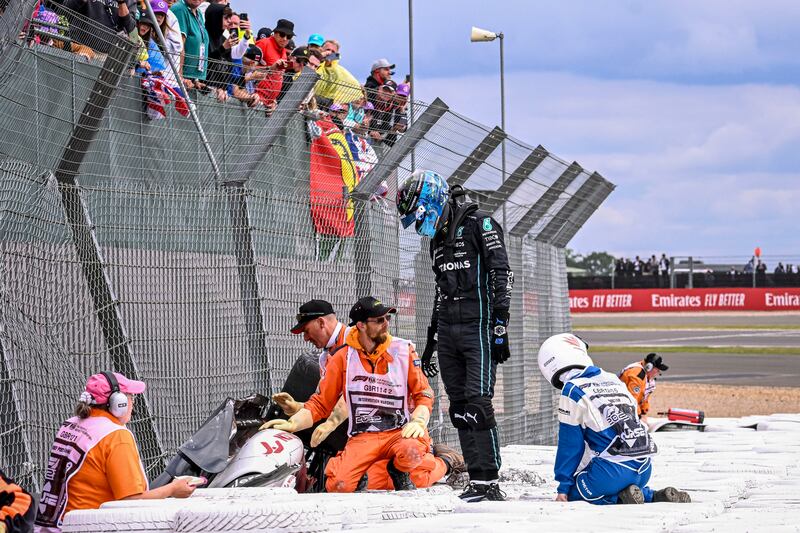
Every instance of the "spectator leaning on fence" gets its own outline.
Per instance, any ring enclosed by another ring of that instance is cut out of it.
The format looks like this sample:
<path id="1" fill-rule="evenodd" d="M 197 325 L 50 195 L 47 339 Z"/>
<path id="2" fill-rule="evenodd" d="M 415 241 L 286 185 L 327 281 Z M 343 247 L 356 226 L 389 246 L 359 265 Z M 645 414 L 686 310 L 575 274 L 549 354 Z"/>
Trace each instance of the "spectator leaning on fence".
<path id="1" fill-rule="evenodd" d="M 95 23 L 106 28 L 114 33 L 122 32 L 135 36 L 137 7 L 136 0 L 88 0 L 63 0 L 63 5 Z M 80 18 L 70 17 L 70 36 L 73 41 L 85 45 L 96 52 L 106 53 L 110 50 L 111 40 L 109 35 L 100 35 L 96 27 L 86 20 Z M 91 56 L 85 53 L 81 55 Z"/>
<path id="2" fill-rule="evenodd" d="M 316 71 L 321 76 L 315 87 L 315 94 L 320 104 L 325 107 L 333 103 L 342 104 L 347 104 L 362 97 L 361 86 L 357 79 L 345 68 L 340 63 L 340 43 L 333 39 L 327 39 L 323 45 L 322 50 L 323 62 Z"/>
<path id="3" fill-rule="evenodd" d="M 209 38 L 202 13 L 197 9 L 202 0 L 178 0 L 170 8 L 177 18 L 183 41 L 183 52 L 181 56 L 180 67 L 187 89 L 196 88 L 201 89 L 205 88 L 204 80 L 206 79 Z"/>
<path id="4" fill-rule="evenodd" d="M 148 53 L 151 73 L 155 73 L 158 69 L 154 70 L 153 63 L 163 64 L 162 76 L 167 84 L 178 91 L 179 87 L 176 74 L 173 70 L 166 56 L 168 53 L 177 66 L 180 62 L 180 55 L 183 48 L 183 44 L 177 20 L 170 10 L 167 0 L 151 0 L 151 5 L 156 18 L 165 40 L 163 48 L 157 42 L 157 37 L 153 31 L 150 35 L 151 39 L 148 45 Z M 140 18 L 147 18 L 147 14 L 143 13 Z M 173 26 L 171 20 L 175 22 Z M 155 57 L 155 62 L 151 59 Z"/>
<path id="5" fill-rule="evenodd" d="M 392 146 L 396 140 L 399 132 L 405 131 L 407 124 L 407 119 L 404 111 L 396 102 L 398 85 L 392 80 L 389 80 L 378 89 L 378 95 L 376 100 L 370 134 L 373 142 L 382 142 L 388 146 Z"/>
<path id="6" fill-rule="evenodd" d="M 219 101 L 225 101 L 227 97 L 227 90 L 230 74 L 230 64 L 231 60 L 230 49 L 234 42 L 238 45 L 238 31 L 230 32 L 233 13 L 231 7 L 224 3 L 211 3 L 205 11 L 204 16 L 204 25 L 209 37 L 208 57 L 209 61 L 206 79 L 207 83 Z"/>
<path id="7" fill-rule="evenodd" d="M 370 75 L 366 80 L 364 86 L 366 90 L 368 100 L 375 106 L 378 98 L 378 92 L 379 88 L 389 81 L 394 73 L 395 64 L 390 63 L 387 59 L 382 58 L 373 62 Z"/>
<path id="8" fill-rule="evenodd" d="M 256 45 L 250 45 L 242 58 L 242 66 L 240 72 L 236 73 L 232 76 L 233 92 L 233 97 L 251 107 L 256 107 L 259 103 L 259 99 L 256 93 L 256 84 L 266 78 L 267 73 L 261 50 Z"/>
<path id="9" fill-rule="evenodd" d="M 51 449 L 36 521 L 37 531 L 49 533 L 59 531 L 66 513 L 80 509 L 97 509 L 104 502 L 126 499 L 160 499 L 168 497 L 186 498 L 193 493 L 194 487 L 184 478 L 177 478 L 167 485 L 148 491 L 148 484 L 133 435 L 126 427 L 131 418 L 135 396 L 144 392 L 146 383 L 129 379 L 120 373 L 102 372 L 89 377 L 75 410 L 75 415 L 62 424 Z"/>
<path id="10" fill-rule="evenodd" d="M 270 113 L 274 109 L 283 84 L 283 72 L 288 64 L 288 53 L 287 46 L 290 40 L 294 35 L 294 23 L 285 19 L 279 19 L 272 33 L 269 37 L 257 40 L 255 44 L 261 49 L 264 61 L 271 70 L 266 76 L 264 80 L 260 81 L 257 87 L 257 92 L 262 102 Z"/>
<path id="11" fill-rule="evenodd" d="M 292 50 L 288 60 L 287 67 L 283 81 L 281 91 L 278 97 L 278 101 L 281 100 L 305 67 L 309 67 L 314 71 L 321 64 L 321 53 L 317 50 L 312 50 L 307 46 L 301 46 Z"/>

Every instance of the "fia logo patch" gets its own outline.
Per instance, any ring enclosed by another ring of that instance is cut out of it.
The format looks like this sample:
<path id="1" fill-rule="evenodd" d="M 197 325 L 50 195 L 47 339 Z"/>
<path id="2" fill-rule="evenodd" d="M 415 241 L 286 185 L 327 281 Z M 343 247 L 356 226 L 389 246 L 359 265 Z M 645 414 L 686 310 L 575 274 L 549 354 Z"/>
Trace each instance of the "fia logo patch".
<path id="1" fill-rule="evenodd" d="M 483 223 L 482 226 L 484 231 L 491 231 L 492 229 L 491 217 L 487 217 L 483 219 Z"/>

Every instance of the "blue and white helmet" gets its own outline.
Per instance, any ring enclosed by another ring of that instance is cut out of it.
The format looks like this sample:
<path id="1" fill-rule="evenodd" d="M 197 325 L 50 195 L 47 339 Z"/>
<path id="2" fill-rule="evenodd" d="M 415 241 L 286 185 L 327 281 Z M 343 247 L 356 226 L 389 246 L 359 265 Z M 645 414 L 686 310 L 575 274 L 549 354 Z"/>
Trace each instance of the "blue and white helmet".
<path id="1" fill-rule="evenodd" d="M 397 206 L 403 227 L 407 228 L 413 223 L 418 234 L 432 238 L 439 227 L 439 223 L 450 195 L 450 189 L 444 178 L 436 172 L 421 169 L 416 171 L 398 187 L 397 200 Z"/>

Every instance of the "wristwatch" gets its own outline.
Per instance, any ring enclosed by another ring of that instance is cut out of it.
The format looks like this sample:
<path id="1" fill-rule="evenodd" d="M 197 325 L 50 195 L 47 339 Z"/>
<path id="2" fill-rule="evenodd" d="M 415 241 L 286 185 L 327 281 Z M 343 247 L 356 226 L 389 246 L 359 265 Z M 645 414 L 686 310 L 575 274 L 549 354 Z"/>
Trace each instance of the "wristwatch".
<path id="1" fill-rule="evenodd" d="M 497 336 L 502 336 L 506 335 L 507 330 L 505 326 L 501 325 L 498 325 L 494 327 L 494 334 Z"/>

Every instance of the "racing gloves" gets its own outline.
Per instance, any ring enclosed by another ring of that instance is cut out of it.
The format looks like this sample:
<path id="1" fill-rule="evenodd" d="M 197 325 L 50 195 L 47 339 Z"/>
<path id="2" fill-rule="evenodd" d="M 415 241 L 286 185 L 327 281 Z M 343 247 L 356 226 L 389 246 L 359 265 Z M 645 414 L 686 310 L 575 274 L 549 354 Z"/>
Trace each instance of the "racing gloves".
<path id="1" fill-rule="evenodd" d="M 498 309 L 493 312 L 492 321 L 491 355 L 494 362 L 501 364 L 508 360 L 510 356 L 509 342 L 507 329 L 509 321 L 509 314 L 508 310 L 502 309 Z"/>
<path id="2" fill-rule="evenodd" d="M 278 404 L 278 405 L 283 411 L 285 415 L 289 416 L 293 415 L 303 408 L 304 404 L 293 399 L 293 398 L 289 393 L 283 392 L 273 394 L 272 400 Z"/>
<path id="3" fill-rule="evenodd" d="M 433 360 L 433 356 L 437 349 L 437 345 L 438 343 L 436 339 L 437 330 L 437 326 L 432 324 L 432 325 L 428 327 L 426 346 L 421 357 L 422 369 L 425 376 L 429 378 L 432 378 L 439 374 L 438 364 Z"/>

